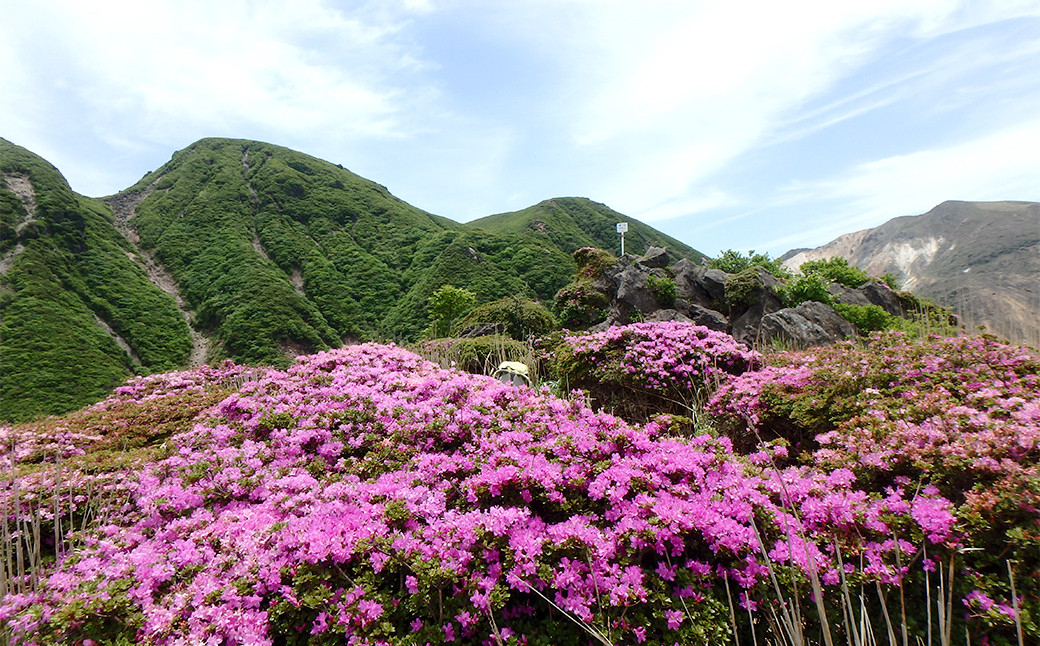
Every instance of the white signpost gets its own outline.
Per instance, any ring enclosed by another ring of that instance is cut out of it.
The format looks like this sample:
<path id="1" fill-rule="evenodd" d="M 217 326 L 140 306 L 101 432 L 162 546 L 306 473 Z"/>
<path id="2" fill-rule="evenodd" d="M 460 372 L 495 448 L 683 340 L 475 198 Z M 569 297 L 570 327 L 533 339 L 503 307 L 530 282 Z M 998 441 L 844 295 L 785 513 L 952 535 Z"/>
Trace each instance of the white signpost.
<path id="1" fill-rule="evenodd" d="M 621 238 L 621 255 L 623 256 L 625 252 L 624 249 L 624 236 L 628 229 L 628 223 L 623 222 L 621 223 L 617 223 L 616 226 L 617 233 L 619 233 Z"/>

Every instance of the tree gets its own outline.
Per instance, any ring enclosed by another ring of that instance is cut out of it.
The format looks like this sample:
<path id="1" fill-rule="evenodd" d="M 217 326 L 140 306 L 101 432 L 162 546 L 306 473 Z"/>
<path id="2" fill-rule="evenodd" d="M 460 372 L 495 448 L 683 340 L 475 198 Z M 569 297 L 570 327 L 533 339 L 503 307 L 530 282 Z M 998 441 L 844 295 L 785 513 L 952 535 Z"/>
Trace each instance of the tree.
<path id="1" fill-rule="evenodd" d="M 790 272 L 783 267 L 779 259 L 771 259 L 768 253 L 757 253 L 753 250 L 748 251 L 746 255 L 731 249 L 722 252 L 718 258 L 709 259 L 705 262 L 709 268 L 717 269 L 732 274 L 738 274 L 754 266 L 760 266 L 764 268 L 770 273 L 778 278 L 786 279 L 790 277 Z"/>
<path id="2" fill-rule="evenodd" d="M 476 302 L 476 297 L 473 292 L 446 284 L 434 291 L 428 301 L 428 309 L 431 320 L 429 335 L 434 338 L 448 336 L 454 323 L 472 309 Z"/>

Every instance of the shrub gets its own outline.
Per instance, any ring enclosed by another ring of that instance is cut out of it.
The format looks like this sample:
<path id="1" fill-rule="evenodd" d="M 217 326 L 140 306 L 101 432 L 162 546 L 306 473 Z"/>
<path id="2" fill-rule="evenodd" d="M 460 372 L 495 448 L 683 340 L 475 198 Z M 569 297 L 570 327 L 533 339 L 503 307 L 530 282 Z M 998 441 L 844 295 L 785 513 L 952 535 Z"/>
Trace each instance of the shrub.
<path id="1" fill-rule="evenodd" d="M 823 279 L 840 284 L 853 289 L 860 287 L 870 279 L 866 272 L 854 266 L 848 264 L 847 260 L 842 257 L 833 257 L 831 258 L 805 262 L 800 265 L 800 271 L 807 276 L 816 275 Z"/>
<path id="2" fill-rule="evenodd" d="M 709 268 L 717 269 L 732 274 L 738 274 L 754 267 L 762 267 L 777 278 L 785 278 L 790 277 L 790 272 L 784 268 L 779 260 L 770 258 L 769 253 L 759 254 L 752 250 L 745 255 L 740 252 L 732 250 L 726 250 L 717 258 L 707 260 L 706 263 Z"/>
<path id="3" fill-rule="evenodd" d="M 606 295 L 594 288 L 590 280 L 584 279 L 570 284 L 558 291 L 555 297 L 554 308 L 559 324 L 568 329 L 582 329 L 604 320 L 607 315 L 605 308 L 608 302 Z"/>
<path id="4" fill-rule="evenodd" d="M 665 277 L 660 277 L 653 274 L 649 274 L 646 279 L 648 289 L 660 305 L 669 308 L 674 305 L 678 295 L 675 283 L 672 279 Z"/>
<path id="5" fill-rule="evenodd" d="M 451 285 L 443 285 L 433 292 L 428 301 L 428 307 L 431 320 L 430 336 L 436 338 L 448 336 L 456 322 L 475 305 L 476 297 L 474 293 L 468 290 L 457 288 Z"/>
<path id="6" fill-rule="evenodd" d="M 446 368 L 453 366 L 461 370 L 474 374 L 490 375 L 502 361 L 517 361 L 536 368 L 530 345 L 506 336 L 496 334 L 471 338 L 445 338 L 424 340 L 414 346 L 415 351 L 424 357 Z"/>
<path id="7" fill-rule="evenodd" d="M 896 295 L 907 314 L 906 318 L 898 318 L 893 320 L 893 328 L 906 332 L 912 336 L 919 338 L 926 338 L 931 335 L 950 336 L 959 334 L 962 327 L 958 318 L 951 309 L 939 305 L 930 299 L 916 295 L 907 291 L 899 291 Z"/>
<path id="8" fill-rule="evenodd" d="M 612 327 L 604 332 L 566 337 L 551 351 L 554 375 L 572 387 L 588 391 L 597 406 L 611 409 L 633 421 L 642 421 L 658 413 L 692 414 L 695 403 L 700 401 L 720 383 L 726 374 L 738 374 L 758 363 L 760 356 L 726 334 L 688 323 L 675 322 L 639 323 Z"/>
<path id="9" fill-rule="evenodd" d="M 1040 581 L 1023 573 L 1040 571 L 1037 529 L 1040 515 L 1040 359 L 1026 350 L 978 337 L 916 339 L 900 332 L 874 333 L 866 344 L 847 342 L 800 353 L 773 356 L 773 365 L 735 377 L 719 389 L 708 406 L 729 434 L 744 446 L 779 436 L 794 449 L 791 461 L 833 473 L 846 470 L 866 492 L 931 491 L 947 500 L 958 526 L 969 530 L 957 555 L 957 589 L 973 622 L 971 642 L 979 643 L 981 635 L 1004 635 L 996 643 L 1014 643 L 1008 568 L 1017 572 L 1018 600 L 1028 635 L 1038 636 L 1037 616 Z"/>
<path id="10" fill-rule="evenodd" d="M 901 283 L 898 277 L 894 274 L 890 272 L 886 272 L 876 278 L 884 283 L 893 291 L 898 291 L 902 289 Z"/>
<path id="11" fill-rule="evenodd" d="M 758 267 L 751 267 L 731 277 L 725 282 L 724 291 L 725 307 L 731 312 L 749 307 L 757 303 L 764 285 L 760 277 Z"/>
<path id="12" fill-rule="evenodd" d="M 807 301 L 814 301 L 833 306 L 833 298 L 829 292 L 825 281 L 818 274 L 808 274 L 795 277 L 788 281 L 784 287 L 784 299 L 787 304 L 792 307 Z"/>
<path id="13" fill-rule="evenodd" d="M 579 278 L 593 279 L 597 278 L 608 268 L 616 263 L 617 259 L 612 254 L 605 250 L 592 247 L 581 247 L 573 253 L 573 257 L 577 265 L 577 274 Z"/>
<path id="14" fill-rule="evenodd" d="M 11 594 L 0 601 L 0 618 L 16 643 L 293 643 L 416 644 L 475 643 L 586 644 L 595 633 L 606 643 L 721 643 L 729 640 L 729 594 L 761 626 L 779 604 L 769 578 L 805 588 L 810 578 L 827 588 L 815 598 L 834 621 L 842 612 L 840 587 L 846 580 L 893 594 L 895 584 L 924 573 L 914 554 L 927 546 L 928 568 L 960 547 L 947 500 L 930 490 L 904 485 L 882 493 L 863 491 L 843 468 L 827 474 L 807 467 L 773 468 L 782 446 L 737 456 L 726 438 L 676 437 L 665 420 L 637 426 L 529 388 L 514 388 L 487 378 L 447 371 L 398 348 L 368 344 L 308 356 L 286 371 L 267 371 L 167 439 L 168 451 L 96 485 L 108 495 L 96 525 L 82 532 L 75 548 L 44 565 L 32 594 Z M 44 537 L 52 530 L 50 514 L 31 516 L 40 507 L 64 518 L 81 493 L 90 459 L 47 462 L 1 490 L 3 513 L 23 523 L 39 521 Z M 672 361 L 691 338 L 687 335 L 655 363 L 636 368 L 691 377 Z M 699 332 L 695 357 L 732 355 L 706 346 L 726 339 Z M 90 449 L 92 440 L 65 433 L 49 436 Z M 11 461 L 8 429 L 0 429 L 0 457 Z"/>
<path id="15" fill-rule="evenodd" d="M 865 335 L 871 332 L 891 329 L 893 325 L 893 316 L 879 306 L 871 304 L 866 306 L 839 303 L 833 305 L 834 309 L 844 318 L 855 325 L 861 334 Z"/>
<path id="16" fill-rule="evenodd" d="M 468 326 L 483 324 L 494 324 L 515 340 L 524 340 L 534 336 L 540 336 L 548 333 L 555 328 L 555 320 L 547 308 L 535 301 L 517 296 L 514 296 L 476 307 L 454 325 L 456 332 Z"/>

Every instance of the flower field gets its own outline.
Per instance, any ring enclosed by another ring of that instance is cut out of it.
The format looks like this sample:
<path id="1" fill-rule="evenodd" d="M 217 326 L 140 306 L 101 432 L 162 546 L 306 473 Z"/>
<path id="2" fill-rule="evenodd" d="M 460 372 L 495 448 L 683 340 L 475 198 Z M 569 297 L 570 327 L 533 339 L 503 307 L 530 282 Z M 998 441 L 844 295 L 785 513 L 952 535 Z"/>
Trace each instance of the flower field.
<path id="1" fill-rule="evenodd" d="M 1038 638 L 1038 524 L 1038 360 L 1019 349 L 971 338 L 914 343 L 893 335 L 808 353 L 761 357 L 702 327 L 648 323 L 566 341 L 570 358 L 592 354 L 627 375 L 626 388 L 655 391 L 690 383 L 714 396 L 695 431 L 666 415 L 640 424 L 585 407 L 582 397 L 565 398 L 438 366 L 396 346 L 365 344 L 303 357 L 284 371 L 225 366 L 134 379 L 104 402 L 67 418 L 1 429 L 4 588 L 0 619 L 11 643 L 274 644 L 619 644 L 784 643 L 902 643 L 903 636 L 998 644 Z"/>

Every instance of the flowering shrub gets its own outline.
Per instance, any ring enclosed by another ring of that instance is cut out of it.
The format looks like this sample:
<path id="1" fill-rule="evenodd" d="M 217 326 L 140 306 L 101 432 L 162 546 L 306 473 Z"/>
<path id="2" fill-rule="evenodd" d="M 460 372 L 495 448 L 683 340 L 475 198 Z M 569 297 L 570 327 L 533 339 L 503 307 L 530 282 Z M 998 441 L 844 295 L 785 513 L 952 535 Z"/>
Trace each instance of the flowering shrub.
<path id="1" fill-rule="evenodd" d="M 726 334 L 701 326 L 680 322 L 638 323 L 612 327 L 603 332 L 566 337 L 553 351 L 556 372 L 572 387 L 587 390 L 599 407 L 614 407 L 623 417 L 641 419 L 663 413 L 690 414 L 694 405 L 729 375 L 741 373 L 758 365 L 761 356 Z"/>
<path id="2" fill-rule="evenodd" d="M 561 326 L 568 329 L 577 329 L 586 328 L 605 319 L 607 315 L 605 308 L 607 304 L 607 298 L 605 294 L 595 289 L 589 279 L 580 279 L 560 289 L 555 296 L 554 303 L 554 311 Z"/>
<path id="3" fill-rule="evenodd" d="M 612 254 L 605 250 L 592 247 L 582 247 L 575 251 L 572 255 L 577 266 L 577 274 L 579 278 L 590 279 L 598 278 L 606 269 L 615 264 L 617 260 Z"/>
<path id="4" fill-rule="evenodd" d="M 922 343 L 897 332 L 875 335 L 864 345 L 849 342 L 807 352 L 782 355 L 775 364 L 734 378 L 719 390 L 708 405 L 734 438 L 782 438 L 793 445 L 800 461 L 822 471 L 850 468 L 859 485 L 870 492 L 897 486 L 928 487 L 953 503 L 971 560 L 965 558 L 966 586 L 976 586 L 1011 608 L 1010 583 L 1005 561 L 1013 561 L 1019 573 L 1032 574 L 1018 581 L 1024 617 L 1033 617 L 1030 634 L 1037 635 L 1040 558 L 1037 551 L 1040 533 L 1040 360 L 1028 351 L 980 337 L 933 338 Z M 967 587 L 965 607 L 992 622 L 1010 624 L 1010 613 L 991 612 L 977 602 L 983 592 Z"/>
<path id="5" fill-rule="evenodd" d="M 939 557 L 960 545 L 950 502 L 933 489 L 898 484 L 881 493 L 860 490 L 849 469 L 774 468 L 785 447 L 774 445 L 744 456 L 734 453 L 728 438 L 671 436 L 663 421 L 637 426 L 529 388 L 514 388 L 485 377 L 445 370 L 397 347 L 368 344 L 302 357 L 288 371 L 268 371 L 218 403 L 167 439 L 164 451 L 120 474 L 126 497 L 112 502 L 98 523 L 79 532 L 75 549 L 56 554 L 33 588 L 3 598 L 0 619 L 16 643 L 103 642 L 249 644 L 296 643 L 400 644 L 587 644 L 594 634 L 607 643 L 719 643 L 729 630 L 728 592 L 749 613 L 778 611 L 769 573 L 800 586 L 813 577 L 833 592 L 844 578 L 889 584 L 907 577 L 920 547 Z M 661 384 L 676 375 L 702 382 L 741 364 L 754 367 L 758 356 L 698 329 L 663 324 L 660 330 L 638 327 L 571 340 L 577 353 L 611 352 L 616 334 L 638 341 L 616 363 L 651 361 L 644 385 Z M 16 499 L 7 485 L 0 508 L 24 519 L 42 506 L 65 515 L 68 503 L 59 490 L 19 478 Z M 101 407 L 119 406 L 120 398 L 157 395 L 137 391 L 120 393 Z M 38 502 L 12 508 L 30 494 Z"/>

